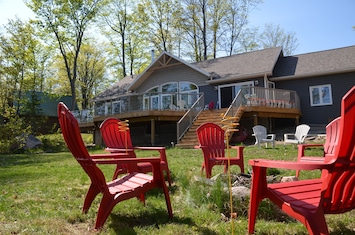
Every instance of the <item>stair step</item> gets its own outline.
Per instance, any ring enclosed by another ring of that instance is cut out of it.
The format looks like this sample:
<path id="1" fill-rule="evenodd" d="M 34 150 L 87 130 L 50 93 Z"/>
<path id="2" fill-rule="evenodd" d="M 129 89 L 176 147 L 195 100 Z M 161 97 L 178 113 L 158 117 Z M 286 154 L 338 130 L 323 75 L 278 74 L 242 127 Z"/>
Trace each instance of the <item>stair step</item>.
<path id="1" fill-rule="evenodd" d="M 218 110 L 208 110 L 202 111 L 198 117 L 181 140 L 178 145 L 177 143 L 175 147 L 182 148 L 193 148 L 199 144 L 196 134 L 196 129 L 202 124 L 207 122 L 220 123 L 222 118 L 222 114 L 224 114 L 225 113 L 227 109 L 220 109 Z"/>

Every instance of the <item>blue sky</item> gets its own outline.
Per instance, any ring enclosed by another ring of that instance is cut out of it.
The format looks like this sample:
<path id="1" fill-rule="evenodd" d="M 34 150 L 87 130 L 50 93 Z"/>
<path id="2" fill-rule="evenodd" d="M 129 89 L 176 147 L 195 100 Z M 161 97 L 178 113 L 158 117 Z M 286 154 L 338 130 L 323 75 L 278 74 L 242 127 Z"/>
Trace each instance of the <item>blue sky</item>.
<path id="1" fill-rule="evenodd" d="M 343 47 L 348 46 L 355 45 L 355 32 L 352 28 L 355 24 L 355 0 L 264 0 L 264 3 L 258 6 L 250 15 L 250 24 L 260 28 L 260 30 L 264 27 L 265 23 L 272 23 L 276 25 L 280 25 L 286 32 L 294 32 L 300 44 L 294 54 L 300 54 Z M 16 15 L 22 19 L 26 19 L 33 16 L 32 12 L 25 5 L 22 0 L 0 0 L 0 25 L 6 24 L 9 18 L 13 19 Z"/>
<path id="2" fill-rule="evenodd" d="M 294 54 L 300 54 L 355 45 L 355 30 L 351 27 L 355 25 L 355 0 L 264 0 L 263 4 L 257 7 L 250 15 L 250 21 L 251 25 L 261 28 L 267 23 L 272 23 L 276 25 L 280 25 L 286 32 L 294 32 L 300 44 Z"/>

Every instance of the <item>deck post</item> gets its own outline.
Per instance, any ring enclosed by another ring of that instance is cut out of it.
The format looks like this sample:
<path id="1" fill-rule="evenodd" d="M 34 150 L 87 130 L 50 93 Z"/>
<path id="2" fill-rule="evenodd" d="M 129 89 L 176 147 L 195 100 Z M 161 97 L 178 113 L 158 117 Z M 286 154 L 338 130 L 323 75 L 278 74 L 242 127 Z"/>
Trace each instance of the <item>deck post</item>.
<path id="1" fill-rule="evenodd" d="M 151 119 L 151 145 L 154 146 L 155 146 L 155 120 L 153 119 Z"/>

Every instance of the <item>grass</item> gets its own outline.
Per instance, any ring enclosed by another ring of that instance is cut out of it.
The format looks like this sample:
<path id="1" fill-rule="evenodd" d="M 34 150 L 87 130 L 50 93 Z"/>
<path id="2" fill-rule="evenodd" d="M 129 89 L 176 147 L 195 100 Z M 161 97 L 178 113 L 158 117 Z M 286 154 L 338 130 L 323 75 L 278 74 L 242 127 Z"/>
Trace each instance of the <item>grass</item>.
<path id="1" fill-rule="evenodd" d="M 119 203 L 113 210 L 102 230 L 98 231 L 93 230 L 100 197 L 96 198 L 87 215 L 81 213 L 82 204 L 90 182 L 87 176 L 69 152 L 51 153 L 39 153 L 8 155 L 0 155 L 0 234 L 208 234 L 212 235 L 223 234 L 231 234 L 232 223 L 222 219 L 221 213 L 227 214 L 229 210 L 229 200 L 228 193 L 224 191 L 221 182 L 210 186 L 199 181 L 202 158 L 201 150 L 196 149 L 175 149 L 167 149 L 169 164 L 172 174 L 173 184 L 170 190 L 174 216 L 173 220 L 168 218 L 164 198 L 160 191 L 153 190 L 147 194 L 146 206 L 142 205 L 137 199 L 132 199 Z M 257 234 L 307 234 L 306 230 L 302 224 L 278 212 L 272 204 L 265 200 L 259 209 L 259 217 L 256 224 Z M 250 158 L 262 158 L 296 160 L 297 149 L 292 146 L 277 145 L 275 149 L 258 148 L 254 146 L 247 146 L 244 152 L 246 164 Z M 332 235 L 341 234 L 355 234 L 354 211 L 337 215 L 327 215 L 328 225 Z M 233 222 L 234 234 L 247 234 L 247 221 L 248 199 L 243 201 L 233 201 L 233 211 L 237 212 L 237 217 Z M 110 166 L 103 166 L 102 168 L 107 178 L 111 178 L 114 169 Z M 301 172 L 301 178 L 318 177 L 320 172 Z M 138 152 L 139 157 L 150 156 L 159 154 L 152 152 Z M 216 166 L 213 170 L 213 176 L 222 172 L 222 167 Z M 293 171 L 280 170 L 280 175 L 295 175 Z M 308 154 L 321 154 L 320 150 L 314 150 Z M 232 172 L 239 172 L 239 168 L 232 166 Z M 246 165 L 246 171 L 250 170 L 250 166 Z M 91 150 L 96 153 L 103 150 Z"/>

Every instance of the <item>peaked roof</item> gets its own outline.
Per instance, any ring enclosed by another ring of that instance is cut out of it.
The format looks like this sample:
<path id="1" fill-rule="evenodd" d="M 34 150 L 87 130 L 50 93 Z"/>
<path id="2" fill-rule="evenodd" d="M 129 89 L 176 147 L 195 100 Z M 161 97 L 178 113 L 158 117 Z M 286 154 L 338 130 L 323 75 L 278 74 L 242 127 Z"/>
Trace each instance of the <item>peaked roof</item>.
<path id="1" fill-rule="evenodd" d="M 177 57 L 167 52 L 163 52 L 139 75 L 136 77 L 128 88 L 131 91 L 137 89 L 154 71 L 159 69 L 163 69 L 169 66 L 171 66 L 183 64 L 195 70 L 208 77 L 211 76 L 207 72 L 192 64 L 186 62 L 180 58 Z"/>
<path id="2" fill-rule="evenodd" d="M 313 76 L 317 76 L 336 73 L 343 72 L 351 72 L 355 71 L 355 46 L 346 47 L 322 51 L 291 56 L 281 57 L 276 65 L 273 76 L 270 80 L 275 81 L 294 79 L 305 77 Z"/>
<path id="3" fill-rule="evenodd" d="M 123 94 L 122 95 L 127 93 L 127 89 L 128 87 L 132 82 L 136 76 L 134 76 L 130 75 L 125 77 L 114 84 L 109 88 L 104 91 L 92 99 L 95 101 L 104 100 L 106 100 L 111 98 L 115 98 L 121 94 Z"/>
<path id="4" fill-rule="evenodd" d="M 268 76 L 272 75 L 273 70 L 276 63 L 279 57 L 283 55 L 281 47 L 275 47 L 266 49 L 228 56 L 195 63 L 196 66 L 206 71 L 211 75 L 211 79 L 207 83 L 211 84 L 222 83 L 246 79 L 254 78 L 266 75 Z"/>

